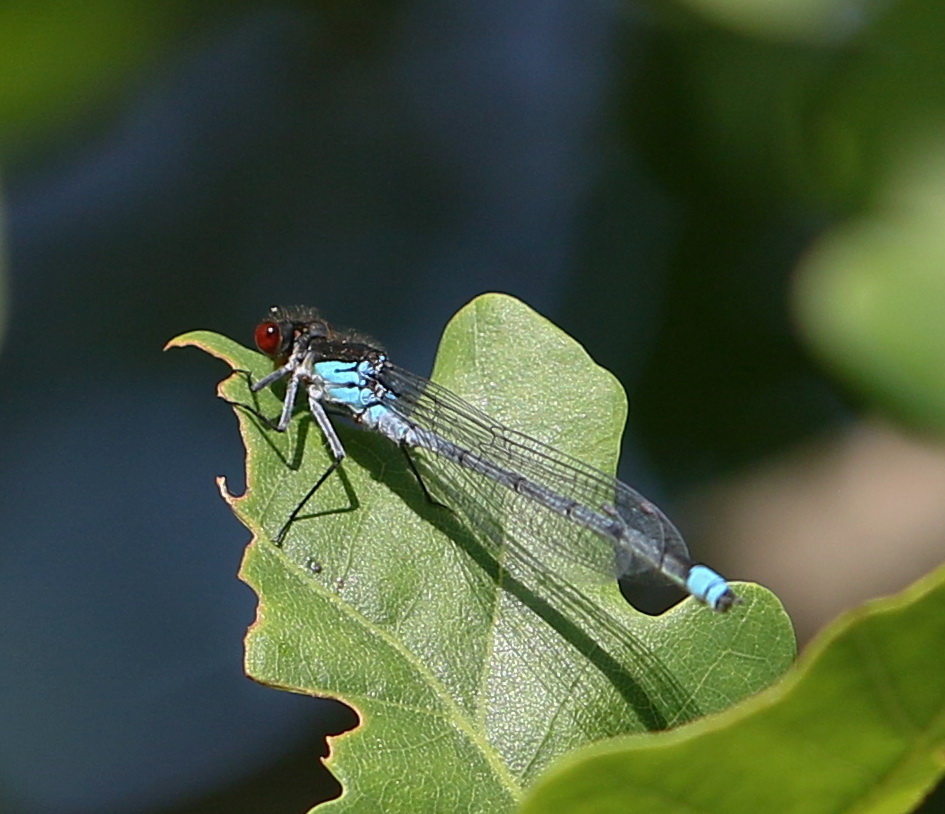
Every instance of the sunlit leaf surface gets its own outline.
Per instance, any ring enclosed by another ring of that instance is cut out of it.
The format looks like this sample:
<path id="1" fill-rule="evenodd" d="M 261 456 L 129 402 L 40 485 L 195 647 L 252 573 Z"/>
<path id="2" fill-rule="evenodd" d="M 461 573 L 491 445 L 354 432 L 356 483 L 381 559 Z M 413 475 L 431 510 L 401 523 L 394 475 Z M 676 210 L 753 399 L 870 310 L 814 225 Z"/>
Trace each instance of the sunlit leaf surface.
<path id="1" fill-rule="evenodd" d="M 262 683 L 345 701 L 357 710 L 362 725 L 334 742 L 329 765 L 346 790 L 330 807 L 363 811 L 508 811 L 551 760 L 578 745 L 617 734 L 667 728 L 725 708 L 776 680 L 792 660 L 795 639 L 777 598 L 758 586 L 737 585 L 746 602 L 723 617 L 689 599 L 659 618 L 640 614 L 626 603 L 615 584 L 573 583 L 568 576 L 531 571 L 522 563 L 507 562 L 465 529 L 451 513 L 426 501 L 399 451 L 383 438 L 354 429 L 339 429 L 348 454 L 342 474 L 329 479 L 278 548 L 270 538 L 329 463 L 328 453 L 311 419 L 300 408 L 286 434 L 275 433 L 247 411 L 237 408 L 247 448 L 247 494 L 229 498 L 239 517 L 254 534 L 241 574 L 260 596 L 258 618 L 247 638 L 247 672 Z M 451 321 L 442 340 L 434 378 L 500 419 L 612 472 L 626 410 L 625 396 L 611 375 L 593 364 L 581 347 L 518 301 L 489 294 L 472 302 Z M 257 378 L 272 368 L 267 359 L 222 337 L 199 331 L 174 341 L 202 348 Z M 280 402 L 274 393 L 249 394 L 245 374 L 237 373 L 221 386 L 225 396 L 275 416 Z"/>

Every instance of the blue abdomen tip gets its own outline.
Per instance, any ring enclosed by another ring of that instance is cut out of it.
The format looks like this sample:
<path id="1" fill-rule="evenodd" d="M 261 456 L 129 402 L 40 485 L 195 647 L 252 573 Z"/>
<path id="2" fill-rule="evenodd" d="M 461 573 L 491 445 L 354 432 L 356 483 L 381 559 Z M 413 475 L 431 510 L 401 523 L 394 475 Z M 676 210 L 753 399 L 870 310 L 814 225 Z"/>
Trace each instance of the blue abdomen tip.
<path id="1" fill-rule="evenodd" d="M 725 579 L 718 573 L 704 565 L 694 565 L 690 570 L 687 580 L 687 589 L 691 594 L 714 610 L 720 612 L 725 612 L 738 600 Z"/>

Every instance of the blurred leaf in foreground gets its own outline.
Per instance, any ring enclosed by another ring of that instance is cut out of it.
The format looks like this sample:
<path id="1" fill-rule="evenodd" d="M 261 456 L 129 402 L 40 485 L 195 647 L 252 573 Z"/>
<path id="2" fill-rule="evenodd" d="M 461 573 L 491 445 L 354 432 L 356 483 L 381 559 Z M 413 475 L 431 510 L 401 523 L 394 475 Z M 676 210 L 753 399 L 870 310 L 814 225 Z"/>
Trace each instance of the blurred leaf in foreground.
<path id="1" fill-rule="evenodd" d="M 510 811 L 532 779 L 556 757 L 581 744 L 617 734 L 667 728 L 725 708 L 768 685 L 784 672 L 794 656 L 794 632 L 776 597 L 756 585 L 736 586 L 746 602 L 722 617 L 688 599 L 659 618 L 642 615 L 627 604 L 615 584 L 577 583 L 566 574 L 536 573 L 496 556 L 463 528 L 448 510 L 428 504 L 398 449 L 380 436 L 339 427 L 349 456 L 291 528 L 281 549 L 270 538 L 330 462 L 324 441 L 302 407 L 285 434 L 275 433 L 246 410 L 237 410 L 247 448 L 247 493 L 227 500 L 254 535 L 240 574 L 260 595 L 258 618 L 247 638 L 246 671 L 258 681 L 298 692 L 341 699 L 359 712 L 361 727 L 335 741 L 328 763 L 346 790 L 329 808 L 390 811 Z M 488 294 L 471 302 L 449 323 L 441 345 L 433 378 L 497 418 L 608 471 L 614 470 L 627 403 L 617 381 L 591 361 L 580 346 L 515 299 Z M 175 339 L 171 345 L 195 345 L 258 378 L 272 368 L 268 359 L 215 334 L 196 332 Z M 222 395 L 275 416 L 280 405 L 277 393 L 250 394 L 243 374 L 235 374 L 220 387 Z"/>

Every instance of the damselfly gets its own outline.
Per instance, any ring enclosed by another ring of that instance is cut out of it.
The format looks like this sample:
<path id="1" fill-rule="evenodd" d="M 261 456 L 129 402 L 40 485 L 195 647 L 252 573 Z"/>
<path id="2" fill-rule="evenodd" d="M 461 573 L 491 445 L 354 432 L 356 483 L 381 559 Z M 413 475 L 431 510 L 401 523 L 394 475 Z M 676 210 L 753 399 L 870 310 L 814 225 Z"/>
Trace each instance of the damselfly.
<path id="1" fill-rule="evenodd" d="M 312 307 L 273 307 L 255 330 L 256 346 L 278 364 L 275 370 L 250 386 L 254 393 L 284 378 L 286 387 L 281 414 L 273 426 L 281 432 L 289 427 L 298 392 L 304 389 L 312 415 L 327 443 L 333 462 L 290 515 L 276 536 L 279 542 L 307 502 L 341 463 L 347 454 L 327 412 L 342 412 L 362 427 L 376 432 L 401 447 L 427 496 L 432 497 L 410 453 L 424 450 L 438 471 L 436 500 L 459 510 L 475 501 L 477 517 L 484 511 L 512 518 L 516 544 L 527 550 L 556 550 L 567 556 L 569 548 L 579 548 L 587 536 L 599 538 L 604 555 L 594 561 L 612 577 L 647 571 L 660 573 L 717 612 L 724 612 L 739 600 L 723 577 L 707 566 L 693 563 L 681 534 L 660 509 L 628 485 L 540 441 L 506 427 L 441 386 L 392 364 L 383 350 L 360 334 L 334 329 Z"/>

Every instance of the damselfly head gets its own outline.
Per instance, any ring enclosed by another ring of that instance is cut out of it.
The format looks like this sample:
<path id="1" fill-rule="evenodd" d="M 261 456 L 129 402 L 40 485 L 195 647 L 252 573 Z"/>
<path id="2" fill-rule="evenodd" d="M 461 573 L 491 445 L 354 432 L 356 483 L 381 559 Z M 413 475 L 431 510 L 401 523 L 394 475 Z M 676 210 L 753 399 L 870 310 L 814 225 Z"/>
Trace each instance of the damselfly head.
<path id="1" fill-rule="evenodd" d="M 274 306 L 269 309 L 268 317 L 257 325 L 254 332 L 255 342 L 260 351 L 275 360 L 283 360 L 291 353 L 293 341 L 303 332 L 310 336 L 327 336 L 330 330 L 328 324 L 320 317 L 315 309 L 305 306 L 292 306 L 288 307 Z"/>

